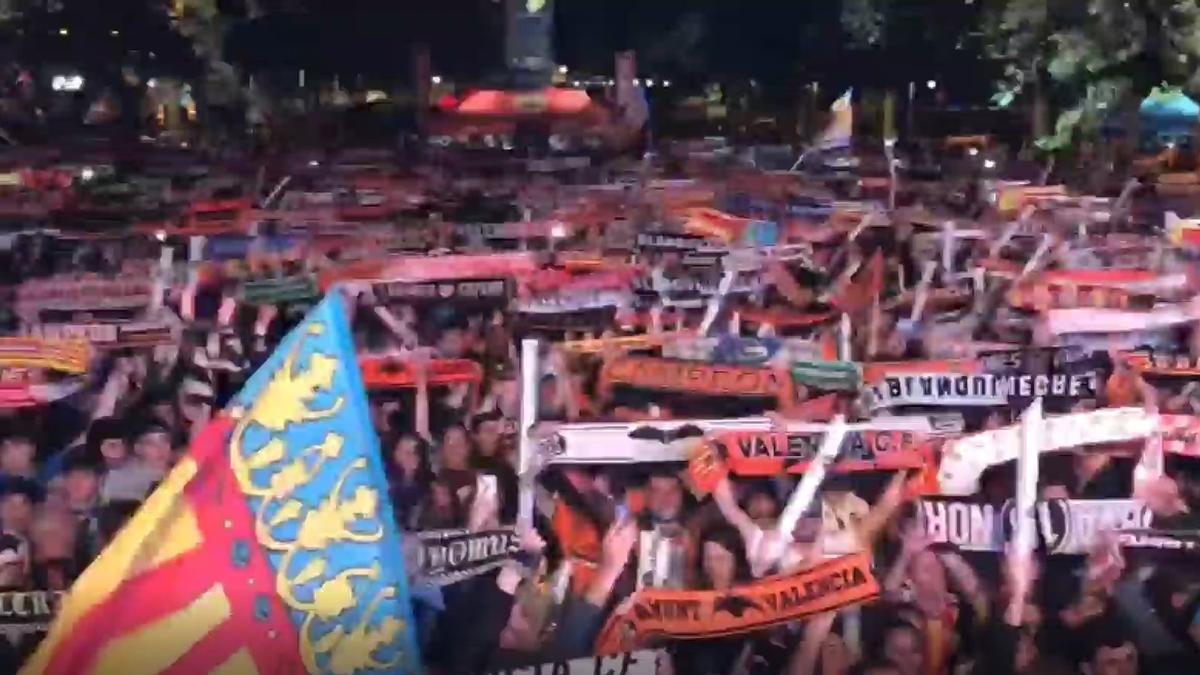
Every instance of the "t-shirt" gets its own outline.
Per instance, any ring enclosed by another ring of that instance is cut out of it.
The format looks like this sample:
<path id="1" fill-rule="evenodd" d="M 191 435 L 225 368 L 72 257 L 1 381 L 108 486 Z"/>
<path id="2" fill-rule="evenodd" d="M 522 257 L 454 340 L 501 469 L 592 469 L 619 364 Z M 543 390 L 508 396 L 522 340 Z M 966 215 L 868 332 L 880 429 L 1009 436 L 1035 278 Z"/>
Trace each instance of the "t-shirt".
<path id="1" fill-rule="evenodd" d="M 137 462 L 133 462 L 111 470 L 103 477 L 100 492 L 100 497 L 102 504 L 114 501 L 140 501 L 144 499 L 163 477 L 162 473 L 148 466 Z"/>

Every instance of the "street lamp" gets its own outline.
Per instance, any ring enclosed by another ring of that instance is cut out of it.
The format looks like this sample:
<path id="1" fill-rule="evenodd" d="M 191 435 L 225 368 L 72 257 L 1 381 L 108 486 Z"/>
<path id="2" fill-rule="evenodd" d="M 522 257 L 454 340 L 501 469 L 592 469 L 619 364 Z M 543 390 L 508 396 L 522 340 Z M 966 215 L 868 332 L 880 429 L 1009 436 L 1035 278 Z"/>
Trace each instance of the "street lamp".
<path id="1" fill-rule="evenodd" d="M 933 90 L 937 88 L 938 84 L 936 80 L 931 79 L 927 81 L 926 85 L 928 89 Z"/>

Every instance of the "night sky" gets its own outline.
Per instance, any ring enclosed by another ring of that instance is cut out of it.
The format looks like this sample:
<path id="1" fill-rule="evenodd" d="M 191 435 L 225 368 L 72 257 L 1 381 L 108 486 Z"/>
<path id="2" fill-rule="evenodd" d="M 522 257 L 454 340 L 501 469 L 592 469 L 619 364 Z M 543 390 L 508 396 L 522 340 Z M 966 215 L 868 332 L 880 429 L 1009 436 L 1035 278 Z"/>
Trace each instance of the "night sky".
<path id="1" fill-rule="evenodd" d="M 972 39 L 974 6 L 958 0 L 897 0 L 887 45 L 869 50 L 853 48 L 841 27 L 839 2 L 781 2 L 772 0 L 559 0 L 556 4 L 556 49 L 558 61 L 581 73 L 611 74 L 614 50 L 636 48 L 641 72 L 682 82 L 755 78 L 767 89 L 789 89 L 817 79 L 836 89 L 843 84 L 880 85 L 935 78 L 964 92 L 976 89 L 986 97 L 989 78 L 983 75 L 978 39 Z M 435 70 L 462 81 L 485 81 L 501 70 L 504 20 L 502 3 L 495 0 L 277 0 L 265 3 L 276 12 L 233 29 L 228 42 L 230 56 L 251 67 L 306 68 L 314 71 L 404 80 L 410 76 L 411 43 L 421 39 L 430 43 Z"/>

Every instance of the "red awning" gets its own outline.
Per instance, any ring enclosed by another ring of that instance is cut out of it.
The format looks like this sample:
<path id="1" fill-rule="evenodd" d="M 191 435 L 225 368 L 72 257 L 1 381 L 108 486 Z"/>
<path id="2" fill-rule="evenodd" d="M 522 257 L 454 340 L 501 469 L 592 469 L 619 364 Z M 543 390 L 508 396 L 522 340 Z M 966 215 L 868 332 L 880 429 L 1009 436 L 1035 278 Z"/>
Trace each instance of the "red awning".
<path id="1" fill-rule="evenodd" d="M 560 89 L 551 87 L 539 91 L 523 92 L 496 90 L 481 90 L 470 93 L 459 104 L 455 112 L 461 115 L 494 117 L 551 116 L 568 116 L 586 113 L 593 105 L 591 99 L 585 91 L 572 89 Z"/>

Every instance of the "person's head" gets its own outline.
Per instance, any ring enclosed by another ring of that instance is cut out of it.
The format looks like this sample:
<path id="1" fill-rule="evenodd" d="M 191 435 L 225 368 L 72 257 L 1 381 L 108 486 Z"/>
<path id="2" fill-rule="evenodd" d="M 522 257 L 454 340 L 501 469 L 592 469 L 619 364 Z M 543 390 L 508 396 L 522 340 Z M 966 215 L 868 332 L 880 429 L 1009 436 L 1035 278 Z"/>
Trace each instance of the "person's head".
<path id="1" fill-rule="evenodd" d="M 44 506 L 36 511 L 30 524 L 29 537 L 32 549 L 32 557 L 35 562 L 55 560 L 68 560 L 74 557 L 77 531 L 75 520 L 71 513 L 60 508 L 48 508 Z"/>
<path id="2" fill-rule="evenodd" d="M 454 470 L 464 470 L 468 469 L 471 451 L 470 438 L 465 428 L 460 425 L 454 425 L 449 427 L 443 432 L 440 453 L 443 468 Z"/>
<path id="3" fill-rule="evenodd" d="M 144 424 L 137 435 L 134 445 L 134 455 L 143 463 L 148 466 L 164 473 L 169 469 L 172 462 L 171 434 L 167 426 L 159 420 L 151 420 Z"/>
<path id="4" fill-rule="evenodd" d="M 73 509 L 86 509 L 94 506 L 99 493 L 99 475 L 97 467 L 85 458 L 79 457 L 71 457 L 64 468 L 62 484 L 68 506 Z"/>
<path id="5" fill-rule="evenodd" d="M 128 456 L 128 447 L 126 441 L 126 433 L 121 422 L 115 418 L 105 417 L 94 420 L 89 428 L 87 442 L 88 452 L 102 461 L 105 466 L 110 469 L 118 467 L 125 462 Z"/>
<path id="6" fill-rule="evenodd" d="M 423 480 L 430 472 L 428 447 L 425 441 L 415 434 L 402 434 L 393 447 L 391 457 L 393 470 L 408 480 Z"/>
<path id="7" fill-rule="evenodd" d="M 921 634 L 913 625 L 900 621 L 895 621 L 885 628 L 882 638 L 882 656 L 895 665 L 900 675 L 921 675 L 924 671 L 924 646 Z"/>
<path id="8" fill-rule="evenodd" d="M 499 454 L 504 428 L 504 421 L 502 415 L 497 411 L 479 414 L 473 421 L 475 447 L 479 455 L 487 457 L 493 457 Z"/>
<path id="9" fill-rule="evenodd" d="M 466 332 L 464 327 L 453 325 L 442 329 L 437 338 L 436 349 L 440 357 L 449 359 L 462 358 L 466 355 L 468 345 Z"/>
<path id="10" fill-rule="evenodd" d="M 1081 671 L 1086 675 L 1139 675 L 1138 653 L 1135 643 L 1115 627 L 1108 624 L 1094 629 L 1086 651 L 1086 657 L 1081 666 Z"/>
<path id="11" fill-rule="evenodd" d="M 35 505 L 41 501 L 43 495 L 40 486 L 32 480 L 21 478 L 10 478 L 5 481 L 4 490 L 0 494 L 0 525 L 4 532 L 25 536 L 28 532 L 33 516 Z"/>
<path id="12" fill-rule="evenodd" d="M 26 435 L 9 435 L 0 444 L 0 473 L 16 476 L 32 476 L 36 470 L 35 463 L 36 447 L 31 438 Z"/>
<path id="13" fill-rule="evenodd" d="M 659 473 L 651 476 L 647 486 L 647 507 L 652 517 L 658 522 L 669 522 L 676 521 L 681 517 L 684 503 L 684 494 L 682 482 L 677 475 L 670 473 Z"/>
<path id="14" fill-rule="evenodd" d="M 749 578 L 748 564 L 740 534 L 732 527 L 722 525 L 711 528 L 700 536 L 700 576 L 705 587 L 717 590 L 727 590 L 737 583 Z"/>
<path id="15" fill-rule="evenodd" d="M 747 515 L 757 524 L 761 527 L 768 527 L 774 524 L 780 513 L 780 503 L 778 499 L 768 486 L 757 486 L 746 496 L 744 509 Z"/>

